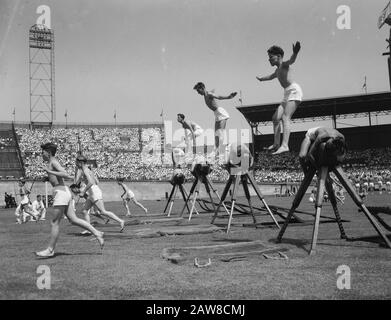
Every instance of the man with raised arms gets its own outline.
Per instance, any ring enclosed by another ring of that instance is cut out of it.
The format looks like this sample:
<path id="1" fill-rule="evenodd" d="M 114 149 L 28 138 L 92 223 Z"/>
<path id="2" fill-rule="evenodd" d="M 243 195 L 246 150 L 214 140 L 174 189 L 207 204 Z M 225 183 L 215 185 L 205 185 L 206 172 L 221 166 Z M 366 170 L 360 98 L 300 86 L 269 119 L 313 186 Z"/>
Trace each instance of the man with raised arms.
<path id="1" fill-rule="evenodd" d="M 211 91 L 207 91 L 204 83 L 198 82 L 193 89 L 197 91 L 197 93 L 203 96 L 205 103 L 209 109 L 213 111 L 215 116 L 215 140 L 216 156 L 219 152 L 220 145 L 224 142 L 225 132 L 226 125 L 229 118 L 228 112 L 223 108 L 217 104 L 217 100 L 221 100 L 230 99 L 234 98 L 237 94 L 237 92 L 233 92 L 226 96 L 221 95 L 217 95 Z"/>
<path id="2" fill-rule="evenodd" d="M 282 48 L 275 46 L 270 47 L 267 52 L 269 57 L 270 64 L 277 67 L 274 73 L 268 76 L 262 77 L 255 77 L 260 81 L 268 81 L 277 78 L 284 89 L 284 96 L 282 101 L 275 112 L 272 118 L 274 135 L 274 143 L 266 149 L 273 151 L 273 154 L 278 154 L 289 151 L 288 143 L 291 130 L 291 118 L 302 100 L 303 95 L 301 87 L 297 83 L 293 81 L 291 65 L 295 62 L 301 47 L 300 42 L 296 42 L 293 46 L 293 53 L 289 60 L 283 61 L 284 52 Z M 280 146 L 281 124 L 282 120 L 283 132 L 283 139 Z"/>

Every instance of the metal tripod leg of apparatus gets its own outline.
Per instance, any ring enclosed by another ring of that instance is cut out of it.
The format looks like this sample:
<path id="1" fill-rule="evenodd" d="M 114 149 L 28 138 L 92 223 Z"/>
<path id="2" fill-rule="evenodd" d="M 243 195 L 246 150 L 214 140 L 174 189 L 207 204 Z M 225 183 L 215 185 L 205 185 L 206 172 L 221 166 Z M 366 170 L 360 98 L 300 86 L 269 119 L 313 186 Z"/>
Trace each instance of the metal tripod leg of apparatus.
<path id="1" fill-rule="evenodd" d="M 315 167 L 311 167 L 307 173 L 306 173 L 293 201 L 292 206 L 279 233 L 277 237 L 277 242 L 281 242 L 283 236 L 289 224 L 291 219 L 293 216 L 295 211 L 299 206 L 307 190 L 310 185 L 313 178 L 316 172 L 316 168 Z"/>
<path id="2" fill-rule="evenodd" d="M 391 243 L 376 220 L 366 207 L 361 199 L 358 195 L 354 187 L 350 183 L 343 170 L 340 166 L 337 166 L 332 170 L 348 193 L 352 199 L 356 204 L 364 213 L 372 225 L 380 236 L 384 241 L 386 246 L 391 249 Z"/>

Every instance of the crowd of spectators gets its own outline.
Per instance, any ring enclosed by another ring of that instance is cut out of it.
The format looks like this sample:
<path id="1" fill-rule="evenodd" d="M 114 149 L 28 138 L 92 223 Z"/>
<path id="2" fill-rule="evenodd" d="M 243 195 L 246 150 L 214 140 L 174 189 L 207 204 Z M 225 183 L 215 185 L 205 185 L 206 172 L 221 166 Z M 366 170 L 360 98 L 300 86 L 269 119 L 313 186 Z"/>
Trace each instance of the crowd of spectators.
<path id="1" fill-rule="evenodd" d="M 9 146 L 12 146 L 13 144 L 13 138 L 9 137 L 0 137 L 0 146 L 1 148 Z"/>
<path id="2" fill-rule="evenodd" d="M 49 141 L 57 144 L 58 148 L 57 158 L 68 173 L 73 174 L 75 166 L 75 159 L 79 150 L 90 160 L 93 160 L 97 167 L 92 168 L 101 179 L 114 179 L 120 176 L 137 180 L 148 180 L 160 176 L 165 177 L 165 170 L 161 166 L 161 158 L 152 153 L 145 152 L 144 150 L 152 150 L 154 145 L 160 144 L 160 128 L 154 128 L 142 129 L 140 134 L 138 128 L 93 128 L 89 129 L 83 128 L 54 128 L 50 130 L 42 129 L 35 129 L 31 130 L 24 128 L 16 128 L 19 144 L 24 163 L 27 178 L 39 178 L 44 176 L 44 171 L 40 168 L 44 165 L 42 159 L 40 145 Z"/>
<path id="3" fill-rule="evenodd" d="M 359 177 L 363 177 L 366 179 L 371 176 L 381 177 L 380 180 L 386 181 L 390 180 L 389 176 L 391 164 L 391 148 L 383 148 L 379 149 L 349 150 L 346 155 L 344 163 L 342 166 L 345 172 L 351 179 Z M 284 153 L 278 156 L 274 156 L 266 152 L 259 152 L 257 156 L 255 175 L 257 181 L 272 182 L 283 182 L 285 181 L 300 182 L 304 177 L 301 169 L 297 152 Z M 379 180 L 377 177 L 375 180 Z"/>
<path id="4" fill-rule="evenodd" d="M 97 164 L 92 168 L 100 179 L 114 179 L 118 177 L 122 177 L 128 180 L 138 181 L 147 180 L 162 181 L 169 180 L 173 174 L 171 154 L 161 154 L 161 128 L 144 128 L 140 130 L 136 128 L 74 128 L 34 129 L 16 128 L 24 164 L 27 178 L 39 178 L 44 176 L 44 171 L 40 169 L 43 165 L 40 144 L 50 141 L 58 145 L 58 152 L 57 157 L 69 174 L 73 175 L 75 168 L 75 159 L 78 151 L 81 150 L 87 158 Z M 280 155 L 274 156 L 267 152 L 259 152 L 256 156 L 254 175 L 257 182 L 271 183 L 300 182 L 304 178 L 298 159 L 298 154 L 294 152 L 284 153 Z M 348 152 L 343 168 L 351 179 L 359 177 L 381 176 L 383 181 L 390 180 L 391 148 L 382 149 L 354 150 Z M 227 181 L 228 173 L 221 165 L 213 165 L 213 169 L 210 175 L 211 181 Z M 189 170 L 184 170 L 186 178 L 190 180 L 194 178 Z"/>

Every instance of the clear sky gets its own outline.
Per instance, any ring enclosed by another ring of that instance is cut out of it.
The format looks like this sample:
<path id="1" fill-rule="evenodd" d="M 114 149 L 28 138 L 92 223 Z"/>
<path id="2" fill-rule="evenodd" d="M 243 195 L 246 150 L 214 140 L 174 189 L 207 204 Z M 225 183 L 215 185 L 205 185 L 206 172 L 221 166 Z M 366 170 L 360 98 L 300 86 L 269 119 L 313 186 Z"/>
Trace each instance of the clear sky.
<path id="1" fill-rule="evenodd" d="M 380 55 L 386 50 L 389 27 L 377 28 L 377 19 L 387 0 L 199 0 L 8 0 L 0 0 L 0 120 L 12 120 L 12 110 L 16 108 L 16 121 L 29 121 L 29 94 L 28 31 L 38 18 L 36 10 L 39 5 L 48 5 L 51 9 L 51 24 L 55 34 L 56 106 L 58 122 L 65 122 L 64 113 L 67 108 L 69 122 L 93 122 L 114 121 L 113 114 L 117 110 L 117 122 L 158 121 L 163 107 L 165 119 L 176 120 L 176 113 L 182 113 L 205 128 L 213 128 L 214 114 L 206 108 L 202 98 L 192 88 L 196 82 L 203 81 L 208 88 L 222 94 L 242 90 L 243 105 L 260 104 L 280 101 L 284 93 L 277 80 L 260 83 L 254 78 L 272 73 L 273 69 L 268 62 L 266 50 L 275 43 L 285 50 L 287 59 L 292 52 L 292 42 L 301 41 L 302 49 L 294 66 L 294 77 L 303 89 L 305 99 L 364 93 L 362 87 L 366 75 L 368 92 L 387 91 L 389 87 L 386 57 Z M 248 128 L 247 122 L 235 108 L 239 103 L 237 98 L 221 102 L 231 115 L 227 128 Z M 340 30 L 337 26 L 337 7 L 346 4 L 351 10 L 351 29 Z"/>

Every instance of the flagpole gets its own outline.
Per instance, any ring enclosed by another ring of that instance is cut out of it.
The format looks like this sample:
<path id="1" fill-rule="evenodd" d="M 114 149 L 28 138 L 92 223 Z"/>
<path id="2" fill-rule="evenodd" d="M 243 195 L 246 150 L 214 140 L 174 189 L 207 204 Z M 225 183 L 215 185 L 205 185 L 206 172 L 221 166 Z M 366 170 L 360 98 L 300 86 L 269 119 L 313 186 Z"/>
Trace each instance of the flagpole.
<path id="1" fill-rule="evenodd" d="M 363 89 L 365 90 L 365 94 L 367 94 L 367 83 L 366 79 L 367 79 L 365 75 Z"/>
<path id="2" fill-rule="evenodd" d="M 117 123 L 116 119 L 117 119 L 116 111 L 115 109 L 114 115 L 115 123 L 115 127 L 117 127 Z"/>
<path id="3" fill-rule="evenodd" d="M 163 142 L 163 146 L 161 146 L 161 162 L 163 165 L 164 159 L 164 152 L 163 152 L 165 144 L 165 140 L 164 125 L 164 110 L 163 107 L 160 115 L 161 116 L 163 129 L 161 133 L 164 134 Z M 162 139 L 161 140 L 162 142 Z"/>
<path id="4" fill-rule="evenodd" d="M 65 127 L 67 130 L 67 117 L 68 119 L 67 109 L 65 113 L 66 127 Z"/>
<path id="5" fill-rule="evenodd" d="M 15 109 L 14 107 L 13 114 L 13 121 L 15 124 Z"/>
<path id="6" fill-rule="evenodd" d="M 367 94 L 367 86 L 366 75 L 364 78 L 364 83 L 362 88 L 365 90 L 365 94 Z M 369 122 L 369 126 L 372 126 L 371 116 L 371 112 L 369 110 L 368 114 Z"/>

